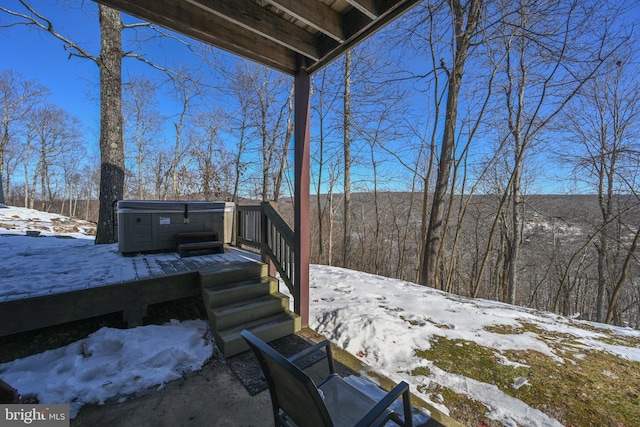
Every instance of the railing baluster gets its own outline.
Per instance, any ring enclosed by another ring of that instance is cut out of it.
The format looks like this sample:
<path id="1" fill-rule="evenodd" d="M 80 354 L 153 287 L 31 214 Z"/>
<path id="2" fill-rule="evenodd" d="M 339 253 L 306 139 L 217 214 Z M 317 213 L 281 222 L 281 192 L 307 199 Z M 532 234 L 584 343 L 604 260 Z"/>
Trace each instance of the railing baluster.
<path id="1" fill-rule="evenodd" d="M 293 232 L 289 225 L 282 218 L 273 204 L 265 201 L 261 206 L 237 206 L 237 214 L 238 230 L 237 241 L 239 246 L 261 252 L 264 262 L 270 259 L 294 298 L 299 298 L 299 293 L 293 276 L 295 252 Z"/>

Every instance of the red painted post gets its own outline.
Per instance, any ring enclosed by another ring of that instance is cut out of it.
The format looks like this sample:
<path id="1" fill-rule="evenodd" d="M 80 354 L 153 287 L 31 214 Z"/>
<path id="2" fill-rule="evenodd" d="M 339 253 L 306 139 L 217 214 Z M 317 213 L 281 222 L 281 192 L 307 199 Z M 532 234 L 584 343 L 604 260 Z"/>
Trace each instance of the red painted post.
<path id="1" fill-rule="evenodd" d="M 307 327 L 309 323 L 309 274 L 310 252 L 310 132 L 310 76 L 301 66 L 295 76 L 294 114 L 295 112 L 294 135 L 295 176 L 294 201 L 295 205 L 294 222 L 294 241 L 295 245 L 294 276 L 294 282 L 299 292 L 294 304 L 295 311 L 300 315 L 302 327 Z"/>

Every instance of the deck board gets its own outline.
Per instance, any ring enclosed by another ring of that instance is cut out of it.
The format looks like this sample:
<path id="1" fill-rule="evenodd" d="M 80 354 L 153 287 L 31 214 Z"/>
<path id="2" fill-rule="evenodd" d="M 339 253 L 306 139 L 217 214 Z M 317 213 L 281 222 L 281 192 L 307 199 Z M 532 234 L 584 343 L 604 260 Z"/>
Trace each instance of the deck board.
<path id="1" fill-rule="evenodd" d="M 198 256 L 182 259 L 176 254 L 147 254 L 135 256 L 130 258 L 134 272 L 134 280 L 124 281 L 116 278 L 114 283 L 101 283 L 97 286 L 91 286 L 91 277 L 87 277 L 87 285 L 81 289 L 76 288 L 70 291 L 66 288 L 60 292 L 8 300 L 0 302 L 0 336 L 12 334 L 101 315 L 122 311 L 126 320 L 134 313 L 142 313 L 147 305 L 193 296 L 200 295 L 199 271 L 223 271 L 246 268 L 246 263 L 260 263 L 259 255 L 231 247 L 226 250 L 224 254 L 214 254 Z"/>

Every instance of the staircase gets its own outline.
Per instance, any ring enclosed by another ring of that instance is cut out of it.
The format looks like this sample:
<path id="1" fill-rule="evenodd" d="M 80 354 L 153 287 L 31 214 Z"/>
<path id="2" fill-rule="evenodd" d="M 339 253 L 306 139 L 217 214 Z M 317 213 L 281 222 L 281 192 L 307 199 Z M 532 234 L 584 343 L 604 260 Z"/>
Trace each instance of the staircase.
<path id="1" fill-rule="evenodd" d="M 267 266 L 260 263 L 240 263 L 209 271 L 200 271 L 200 280 L 202 295 L 217 346 L 227 358 L 249 349 L 239 333 L 244 329 L 248 329 L 263 340 L 268 342 L 294 333 L 301 329 L 301 322 L 298 315 L 289 311 L 289 298 L 278 291 L 278 280 L 267 276 Z"/>

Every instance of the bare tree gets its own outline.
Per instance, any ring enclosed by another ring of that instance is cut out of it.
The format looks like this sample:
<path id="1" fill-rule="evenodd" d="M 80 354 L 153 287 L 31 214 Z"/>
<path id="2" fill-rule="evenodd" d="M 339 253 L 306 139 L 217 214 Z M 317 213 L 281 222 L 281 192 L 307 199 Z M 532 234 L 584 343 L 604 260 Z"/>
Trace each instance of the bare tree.
<path id="1" fill-rule="evenodd" d="M 637 141 L 640 130 L 640 91 L 631 55 L 627 54 L 608 60 L 602 73 L 593 80 L 587 83 L 565 117 L 567 129 L 576 148 L 567 150 L 575 156 L 563 156 L 563 160 L 575 162 L 577 174 L 587 183 L 597 190 L 600 213 L 600 221 L 596 224 L 598 231 L 595 246 L 597 253 L 597 294 L 595 304 L 597 321 L 611 321 L 613 307 L 616 303 L 617 295 L 626 275 L 627 263 L 616 269 L 614 263 L 616 251 L 624 244 L 617 235 L 617 224 L 623 219 L 619 213 L 625 199 L 623 195 L 632 192 L 637 184 L 634 179 L 640 171 L 637 160 L 640 155 L 640 146 Z M 617 288 L 607 310 L 606 304 L 608 291 L 612 290 Z M 625 252 L 631 254 L 637 243 L 637 237 Z M 627 230 L 633 225 L 622 225 Z"/>
<path id="2" fill-rule="evenodd" d="M 195 171 L 197 175 L 197 181 L 200 185 L 199 191 L 205 200 L 227 200 L 232 197 L 233 188 L 235 181 L 233 161 L 233 154 L 227 150 L 220 134 L 222 120 L 220 120 L 221 114 L 216 111 L 211 111 L 200 114 L 195 118 L 192 131 L 189 136 L 190 154 L 195 159 Z"/>
<path id="3" fill-rule="evenodd" d="M 37 103 L 41 101 L 46 93 L 46 89 L 34 81 L 24 79 L 24 77 L 10 70 L 2 70 L 0 73 L 0 188 L 3 184 L 2 174 L 5 169 L 5 152 L 10 141 L 18 136 L 20 126 L 25 117 Z M 0 204 L 4 204 L 4 198 L 0 198 Z M 1 188 L 0 194 L 4 194 Z"/>
<path id="4" fill-rule="evenodd" d="M 178 79 L 173 81 L 173 93 L 180 106 L 180 110 L 177 115 L 177 121 L 174 122 L 175 134 L 175 140 L 173 153 L 172 170 L 173 198 L 178 199 L 182 193 L 186 184 L 186 171 L 189 169 L 184 165 L 183 161 L 188 149 L 184 147 L 182 142 L 183 132 L 192 114 L 191 109 L 193 103 L 200 94 L 200 87 L 194 80 L 188 79 Z"/>
<path id="5" fill-rule="evenodd" d="M 449 189 L 449 181 L 453 159 L 453 150 L 455 143 L 459 94 L 462 84 L 465 66 L 473 40 L 481 18 L 483 0 L 470 0 L 464 4 L 459 0 L 448 0 L 448 4 L 451 11 L 451 35 L 453 50 L 452 62 L 448 67 L 443 59 L 442 66 L 447 75 L 447 98 L 445 112 L 445 119 L 436 179 L 429 222 L 426 235 L 424 254 L 421 268 L 420 283 L 440 288 L 440 276 L 439 267 L 442 254 L 442 238 L 444 230 L 443 224 L 446 205 L 446 194 Z"/>
<path id="6" fill-rule="evenodd" d="M 26 0 L 20 0 L 21 5 L 26 9 L 26 13 L 19 12 L 0 7 L 0 11 L 7 13 L 24 20 L 20 23 L 42 29 L 61 41 L 73 56 L 91 60 L 97 64 L 100 72 L 101 115 L 100 124 L 101 179 L 100 184 L 100 208 L 96 244 L 105 243 L 112 243 L 115 239 L 112 222 L 112 205 L 115 200 L 122 199 L 124 186 L 124 150 L 122 124 L 122 93 L 121 62 L 124 55 L 120 34 L 125 26 L 121 21 L 119 12 L 103 5 L 98 5 L 101 36 L 100 54 L 96 56 L 91 54 L 79 45 L 57 31 L 53 23 L 37 11 Z"/>
<path id="7" fill-rule="evenodd" d="M 172 164 L 171 160 L 173 151 L 160 148 L 156 148 L 150 155 L 150 162 L 152 174 L 153 190 L 153 198 L 160 200 L 166 200 L 172 193 Z"/>
<path id="8" fill-rule="evenodd" d="M 507 143 L 513 159 L 510 165 L 511 174 L 507 188 L 510 194 L 510 229 L 507 235 L 507 289 L 505 301 L 515 305 L 524 218 L 523 177 L 526 159 L 540 135 L 578 92 L 599 70 L 604 60 L 618 48 L 619 44 L 611 42 L 611 28 L 606 21 L 599 27 L 598 32 L 585 30 L 597 16 L 611 17 L 612 9 L 585 6 L 578 2 L 556 3 L 522 2 L 505 4 L 501 28 L 503 32 L 500 38 L 507 56 L 504 66 L 504 87 L 502 91 L 507 113 Z M 599 42 L 586 49 L 584 45 L 590 42 L 595 36 Z"/>
<path id="9" fill-rule="evenodd" d="M 276 200 L 280 197 L 281 188 L 287 164 L 287 156 L 293 132 L 293 84 L 289 79 L 266 68 L 243 61 L 242 66 L 238 69 L 236 78 L 241 79 L 241 84 L 245 87 L 248 104 L 242 104 L 250 109 L 247 112 L 250 118 L 249 126 L 244 126 L 246 130 L 251 130 L 250 139 L 254 141 L 256 155 L 253 164 L 259 167 L 260 179 L 256 184 L 259 195 L 263 201 Z M 281 95 L 287 93 L 286 98 Z"/>
<path id="10" fill-rule="evenodd" d="M 6 187 L 10 195 L 16 192 L 12 188 L 12 184 L 13 182 L 12 177 L 17 169 L 24 161 L 25 153 L 21 145 L 21 141 L 11 138 L 4 152 L 4 166 L 3 175 L 5 178 Z M 6 199 L 10 205 L 17 205 L 17 197 L 11 197 Z M 0 204 L 6 202 L 0 201 Z"/>
<path id="11" fill-rule="evenodd" d="M 330 137 L 333 129 L 331 125 L 330 118 L 336 107 L 338 99 L 338 92 L 332 83 L 334 80 L 325 67 L 314 79 L 313 93 L 316 101 L 311 104 L 318 120 L 317 143 L 311 145 L 317 149 L 312 158 L 318 166 L 311 169 L 317 171 L 312 177 L 315 181 L 317 224 L 317 231 L 316 236 L 318 256 L 318 262 L 332 265 L 333 243 L 333 226 L 335 209 L 334 200 L 334 190 L 338 176 L 337 152 L 330 147 Z M 325 171 L 329 174 L 328 179 L 325 178 Z"/>
<path id="12" fill-rule="evenodd" d="M 100 135 L 101 173 L 99 203 L 100 207 L 95 244 L 113 243 L 116 237 L 113 233 L 113 212 L 114 202 L 124 197 L 125 163 L 122 111 L 122 58 L 128 57 L 137 59 L 166 74 L 171 78 L 179 78 L 177 74 L 148 60 L 142 55 L 132 52 L 124 52 L 122 45 L 122 33 L 124 29 L 143 27 L 151 28 L 158 34 L 167 35 L 147 23 L 124 24 L 118 11 L 98 3 L 98 10 L 101 38 L 99 55 L 93 55 L 79 44 L 58 31 L 53 22 L 41 14 L 25 0 L 18 0 L 26 12 L 16 11 L 0 6 L 0 11 L 8 14 L 20 20 L 6 25 L 11 26 L 21 24 L 43 30 L 62 42 L 72 57 L 77 57 L 90 60 L 98 66 L 100 85 Z"/>
<path id="13" fill-rule="evenodd" d="M 248 158 L 249 144 L 251 137 L 254 132 L 256 123 L 254 119 L 253 100 L 251 94 L 251 81 L 247 72 L 243 61 L 242 66 L 235 66 L 233 76 L 229 76 L 229 87 L 228 92 L 237 105 L 237 107 L 225 115 L 225 121 L 228 125 L 227 131 L 231 134 L 234 142 L 230 148 L 232 156 L 233 175 L 232 196 L 232 201 L 238 202 L 240 192 L 245 180 L 249 169 L 250 161 Z"/>
<path id="14" fill-rule="evenodd" d="M 55 195 L 52 188 L 53 171 L 58 161 L 60 166 L 65 163 L 64 154 L 71 152 L 77 156 L 77 151 L 80 139 L 80 123 L 78 119 L 70 115 L 65 111 L 51 105 L 47 105 L 31 111 L 30 127 L 33 137 L 33 149 L 37 156 L 33 174 L 33 182 L 32 195 L 35 190 L 36 180 L 39 176 L 40 184 L 42 210 L 49 211 Z"/>
<path id="15" fill-rule="evenodd" d="M 135 148 L 134 161 L 137 173 L 136 192 L 138 200 L 147 198 L 147 191 L 145 173 L 151 144 L 157 143 L 158 135 L 163 123 L 163 117 L 155 108 L 155 84 L 147 78 L 141 78 L 135 77 L 125 84 L 125 98 L 124 108 L 126 115 L 125 125 L 127 129 L 128 140 L 132 142 Z"/>
<path id="16" fill-rule="evenodd" d="M 351 145 L 351 95 L 352 73 L 352 51 L 348 51 L 345 56 L 344 65 L 344 84 L 343 107 L 343 200 L 343 268 L 350 268 L 351 264 L 350 254 L 351 250 L 352 219 L 351 204 L 351 168 L 352 164 Z"/>

